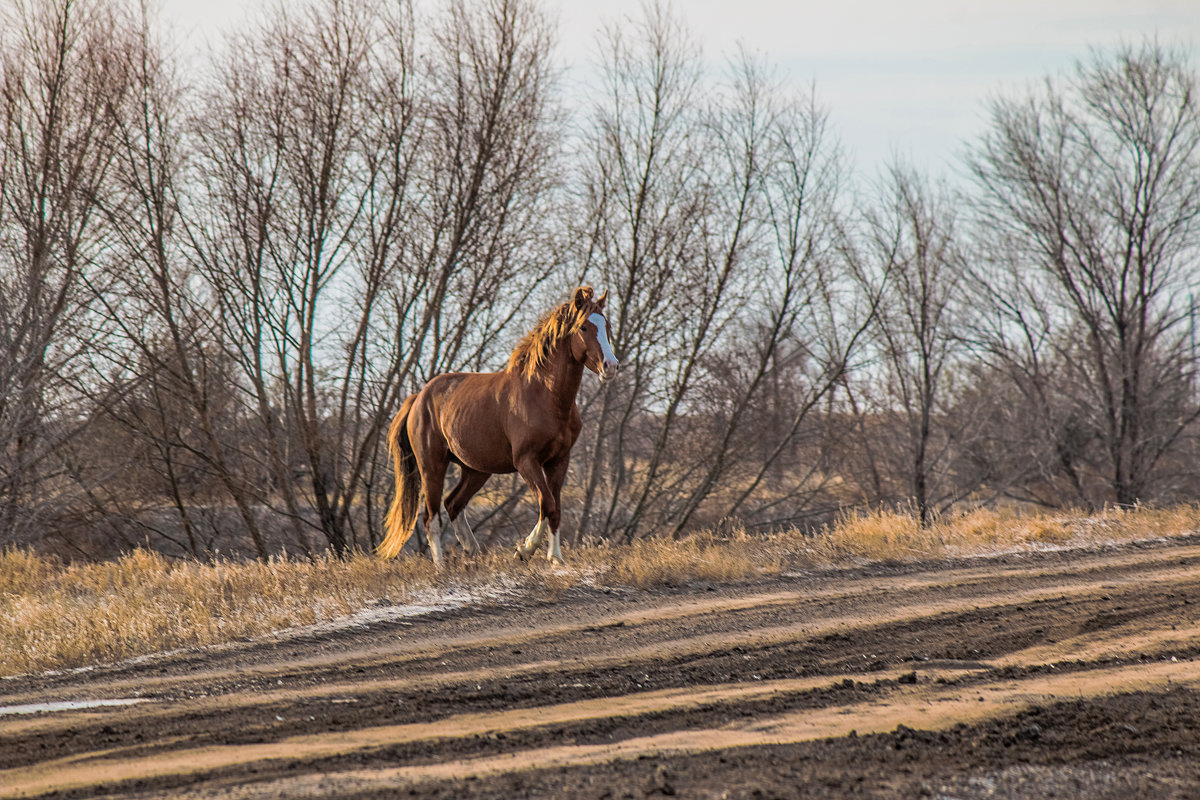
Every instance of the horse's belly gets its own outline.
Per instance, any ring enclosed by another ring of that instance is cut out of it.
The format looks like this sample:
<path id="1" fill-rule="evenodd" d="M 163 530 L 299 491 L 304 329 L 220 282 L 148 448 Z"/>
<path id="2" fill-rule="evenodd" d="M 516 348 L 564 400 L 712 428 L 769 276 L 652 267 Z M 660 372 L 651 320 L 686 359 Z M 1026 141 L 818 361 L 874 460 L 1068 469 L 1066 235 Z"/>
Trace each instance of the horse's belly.
<path id="1" fill-rule="evenodd" d="M 458 415 L 442 427 L 453 459 L 475 470 L 492 474 L 510 473 L 516 471 L 512 461 L 512 449 L 503 430 L 494 420 L 472 414 Z"/>
<path id="2" fill-rule="evenodd" d="M 517 472 L 512 462 L 511 458 L 505 460 L 480 458 L 479 454 L 469 451 L 457 451 L 452 449 L 451 453 L 455 461 L 477 471 L 492 474 L 505 474 Z"/>

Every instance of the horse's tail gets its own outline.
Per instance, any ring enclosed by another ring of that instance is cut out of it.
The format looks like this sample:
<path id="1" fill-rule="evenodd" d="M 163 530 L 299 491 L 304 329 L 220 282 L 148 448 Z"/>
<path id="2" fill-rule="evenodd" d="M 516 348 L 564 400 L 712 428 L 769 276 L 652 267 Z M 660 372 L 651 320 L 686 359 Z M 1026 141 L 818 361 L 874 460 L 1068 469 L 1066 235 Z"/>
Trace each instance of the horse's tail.
<path id="1" fill-rule="evenodd" d="M 395 482 L 395 495 L 385 519 L 385 536 L 376 549 L 376 553 L 383 558 L 395 558 L 413 534 L 418 513 L 422 483 L 415 457 L 407 432 L 407 420 L 417 395 L 412 395 L 405 400 L 390 425 L 387 437 L 388 448 L 394 464 Z"/>

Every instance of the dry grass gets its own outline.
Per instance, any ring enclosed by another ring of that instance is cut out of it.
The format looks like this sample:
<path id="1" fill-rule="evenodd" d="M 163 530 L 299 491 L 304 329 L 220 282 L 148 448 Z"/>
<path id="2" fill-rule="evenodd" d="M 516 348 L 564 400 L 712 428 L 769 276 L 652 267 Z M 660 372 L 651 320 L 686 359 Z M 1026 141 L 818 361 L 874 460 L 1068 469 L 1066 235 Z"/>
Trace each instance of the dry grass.
<path id="1" fill-rule="evenodd" d="M 432 566 L 413 561 L 402 572 L 365 557 L 340 562 L 333 560 L 313 562 L 289 561 L 202 564 L 173 562 L 148 551 L 135 551 L 114 562 L 65 566 L 14 549 L 0 555 L 0 674 L 101 663 L 162 650 L 232 641 L 274 630 L 331 619 L 358 610 L 381 597 L 406 598 L 412 585 L 428 585 L 434 578 Z"/>
<path id="2" fill-rule="evenodd" d="M 579 551 L 579 560 L 593 569 L 593 581 L 603 585 L 645 588 L 660 585 L 676 584 L 692 580 L 717 581 L 732 581 L 756 575 L 779 572 L 781 564 L 777 548 L 770 547 L 767 539 L 740 534 L 723 540 L 707 533 L 701 533 L 679 540 L 660 539 L 638 540 L 627 546 L 615 547 L 592 547 Z"/>
<path id="3" fill-rule="evenodd" d="M 1040 513 L 1019 513 L 1015 511 L 978 509 L 937 519 L 923 529 L 913 515 L 889 511 L 851 513 L 813 537 L 794 532 L 783 535 L 795 538 L 799 544 L 791 554 L 799 564 L 832 565 L 889 560 L 905 561 L 975 556 L 1068 547 L 1085 547 L 1185 535 L 1200 530 L 1200 507 L 1187 506 L 1168 509 L 1108 509 L 1091 515 L 1078 512 Z"/>
<path id="4" fill-rule="evenodd" d="M 482 596 L 499 591 L 556 594 L 578 585 L 649 587 L 699 580 L 734 581 L 796 568 L 833 567 L 880 561 L 912 561 L 1064 547 L 1080 547 L 1183 535 L 1200 529 L 1200 508 L 1184 507 L 1164 510 L 1111 510 L 1096 514 L 1028 514 L 979 510 L 941 519 L 923 530 L 911 515 L 882 511 L 852 514 L 817 534 L 794 531 L 768 536 L 698 534 L 679 541 L 646 540 L 619 547 L 584 547 L 568 552 L 569 568 L 554 568 L 540 559 L 524 565 L 503 551 L 472 560 L 450 559 L 447 569 L 438 574 L 427 560 L 407 556 L 388 563 L 363 554 L 346 560 L 194 563 L 170 561 L 144 550 L 101 564 L 66 565 L 18 549 L 0 553 L 0 676 L 109 662 L 160 651 L 234 641 L 288 628 L 334 620 L 374 606 L 425 603 L 450 591 Z"/>

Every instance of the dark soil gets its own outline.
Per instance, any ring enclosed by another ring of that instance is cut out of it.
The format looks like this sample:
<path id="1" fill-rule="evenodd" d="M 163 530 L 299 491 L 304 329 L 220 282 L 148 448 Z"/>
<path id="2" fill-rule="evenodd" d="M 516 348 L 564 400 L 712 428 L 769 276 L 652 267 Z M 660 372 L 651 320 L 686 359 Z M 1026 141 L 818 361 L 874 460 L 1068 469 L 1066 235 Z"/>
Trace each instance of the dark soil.
<path id="1" fill-rule="evenodd" d="M 300 797 L 587 798 L 928 797 L 1194 797 L 1200 795 L 1200 640 L 1200 550 L 1192 541 L 1130 548 L 820 573 L 725 585 L 702 584 L 649 591 L 571 591 L 560 597 L 469 609 L 322 635 L 243 643 L 89 670 L 0 680 L 0 706 L 67 699 L 144 698 L 140 705 L 27 716 L 0 715 L 0 797 Z M 737 747 L 720 746 L 719 732 L 782 715 L 881 705 L 904 691 L 1020 684 L 1040 676 L 1154 665 L 1173 660 L 1186 680 L 1133 690 L 1116 681 L 1109 691 L 1084 697 L 1047 697 L 979 719 L 923 730 L 917 719 L 886 732 Z M 658 752 L 652 744 L 633 755 L 540 768 L 548 748 L 591 748 L 683 731 L 717 731 L 715 743 L 691 753 Z M 735 694 L 694 705 L 627 711 L 624 702 L 650 692 L 797 680 L 813 680 L 767 696 Z M 600 699 L 612 709 L 517 726 L 496 715 Z M 462 773 L 449 780 L 400 774 L 394 768 L 463 763 Z M 426 724 L 419 734 L 383 732 L 369 743 L 337 745 L 342 738 L 391 726 Z M 511 755 L 512 767 L 473 775 L 474 763 Z M 1105 645 L 1086 658 L 1073 657 L 1071 646 L 1095 641 Z M 246 760 L 230 753 L 277 743 L 280 748 Z M 64 778 L 80 763 L 95 780 Z M 304 749 L 309 742 L 332 743 L 317 754 Z M 466 728 L 438 728 L 451 717 Z"/>

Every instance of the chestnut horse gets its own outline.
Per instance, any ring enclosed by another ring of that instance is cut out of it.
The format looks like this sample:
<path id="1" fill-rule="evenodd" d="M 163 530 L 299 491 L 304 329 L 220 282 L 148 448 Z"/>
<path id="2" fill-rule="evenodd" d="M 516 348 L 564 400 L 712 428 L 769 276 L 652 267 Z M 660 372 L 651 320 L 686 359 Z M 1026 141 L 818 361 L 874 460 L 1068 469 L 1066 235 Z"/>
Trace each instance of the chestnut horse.
<path id="1" fill-rule="evenodd" d="M 602 382 L 612 377 L 618 365 L 608 338 L 609 325 L 603 311 L 607 292 L 595 299 L 591 287 L 580 287 L 573 298 L 548 312 L 514 349 L 504 371 L 493 373 L 449 373 L 436 376 L 422 390 L 406 399 L 389 427 L 388 443 L 395 470 L 395 496 L 385 521 L 386 532 L 376 552 L 387 559 L 396 556 L 411 536 L 417 520 L 420 496 L 424 494 L 424 519 L 434 562 L 441 564 L 442 502 L 443 482 L 449 463 L 459 464 L 462 477 L 445 500 L 445 513 L 465 551 L 473 555 L 479 547 L 462 511 L 491 475 L 518 472 L 537 496 L 540 520 L 516 550 L 521 559 L 529 559 L 549 531 L 548 560 L 562 564 L 559 536 L 561 513 L 560 495 L 567 471 L 570 451 L 580 432 L 581 421 L 576 401 L 584 366 L 597 374 Z"/>

